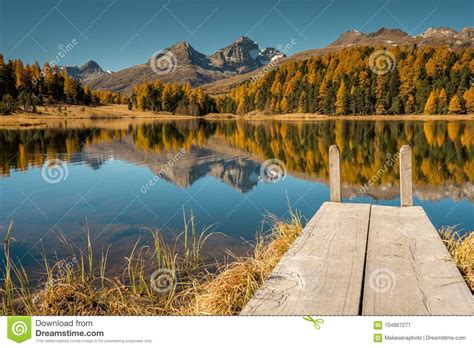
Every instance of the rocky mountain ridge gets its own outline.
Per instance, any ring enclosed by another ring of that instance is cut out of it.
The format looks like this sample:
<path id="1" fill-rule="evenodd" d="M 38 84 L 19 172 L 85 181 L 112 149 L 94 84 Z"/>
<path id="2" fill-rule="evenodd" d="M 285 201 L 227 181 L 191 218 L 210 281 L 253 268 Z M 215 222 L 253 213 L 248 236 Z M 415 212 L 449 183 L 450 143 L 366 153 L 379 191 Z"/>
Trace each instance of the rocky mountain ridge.
<path id="1" fill-rule="evenodd" d="M 381 28 L 375 32 L 365 33 L 355 30 L 345 32 L 327 47 L 342 46 L 346 47 L 351 46 L 362 46 L 360 45 L 375 46 L 381 45 L 388 46 L 401 46 L 405 45 L 432 46 L 467 47 L 474 45 L 474 28 L 468 27 L 462 29 L 458 32 L 453 29 L 445 27 L 434 28 L 430 27 L 419 35 L 413 36 L 399 29 Z"/>
<path id="2" fill-rule="evenodd" d="M 65 69 L 68 74 L 72 77 L 81 80 L 82 84 L 86 84 L 92 80 L 101 76 L 108 75 L 111 73 L 103 70 L 98 63 L 92 60 L 90 60 L 83 65 L 77 66 L 62 66 L 61 69 Z"/>
<path id="3" fill-rule="evenodd" d="M 350 30 L 343 33 L 331 43 L 323 48 L 312 49 L 298 52 L 288 57 L 277 60 L 279 65 L 291 61 L 298 61 L 338 51 L 345 48 L 360 46 L 380 47 L 381 46 L 388 48 L 392 47 L 411 46 L 417 45 L 418 47 L 429 46 L 436 47 L 443 46 L 447 46 L 453 49 L 474 47 L 474 27 L 468 27 L 464 28 L 459 31 L 444 27 L 437 28 L 429 28 L 419 35 L 413 36 L 399 29 L 395 29 L 381 28 L 375 32 L 364 33 L 358 30 Z M 202 87 L 209 93 L 214 94 L 226 93 L 232 88 L 260 73 L 263 68 L 260 68 L 249 73 L 234 76 L 206 84 Z"/>
<path id="4" fill-rule="evenodd" d="M 281 52 L 274 48 L 262 48 L 253 40 L 245 36 L 240 37 L 229 45 L 216 51 L 212 54 L 206 55 L 196 50 L 187 42 L 179 42 L 163 51 L 172 57 L 171 63 L 173 66 L 163 74 L 158 74 L 152 69 L 150 61 L 124 69 L 114 73 L 106 73 L 97 65 L 86 63 L 87 69 L 76 67 L 68 68 L 72 75 L 77 77 L 94 89 L 101 89 L 130 94 L 134 85 L 145 80 L 152 81 L 158 79 L 164 82 L 188 83 L 194 87 L 202 85 L 210 94 L 225 93 L 231 88 L 249 79 L 254 75 L 259 73 L 270 61 L 277 60 L 277 65 L 292 60 L 302 60 L 332 52 L 348 47 L 357 46 L 379 46 L 392 47 L 408 45 L 413 46 L 447 46 L 453 49 L 459 48 L 474 47 L 474 28 L 470 27 L 464 28 L 459 31 L 446 27 L 430 28 L 418 35 L 413 36 L 399 29 L 381 28 L 374 32 L 365 33 L 357 30 L 346 31 L 334 41 L 324 48 L 303 51 L 287 57 Z"/>
<path id="5" fill-rule="evenodd" d="M 107 89 L 115 92 L 130 93 L 134 85 L 145 80 L 153 80 L 158 79 L 164 82 L 171 82 L 188 83 L 193 87 L 240 74 L 248 73 L 265 65 L 276 57 L 285 56 L 275 48 L 265 48 L 261 49 L 255 41 L 245 36 L 241 36 L 231 44 L 210 55 L 206 55 L 197 51 L 187 42 L 179 42 L 164 50 L 163 54 L 167 55 L 167 69 L 164 74 L 157 73 L 152 69 L 153 61 L 130 67 L 111 74 L 102 75 L 89 81 L 90 87 L 94 89 Z"/>

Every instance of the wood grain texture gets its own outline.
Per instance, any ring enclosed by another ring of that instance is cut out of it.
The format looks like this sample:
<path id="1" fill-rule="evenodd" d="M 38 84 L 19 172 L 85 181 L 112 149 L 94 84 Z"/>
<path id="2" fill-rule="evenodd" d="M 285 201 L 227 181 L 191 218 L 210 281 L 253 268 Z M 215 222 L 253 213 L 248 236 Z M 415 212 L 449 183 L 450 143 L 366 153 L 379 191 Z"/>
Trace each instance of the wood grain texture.
<path id="1" fill-rule="evenodd" d="M 324 203 L 312 219 L 307 224 L 301 234 L 282 258 L 269 278 L 244 308 L 240 315 L 306 315 L 310 314 L 329 315 L 358 315 L 360 302 L 370 208 L 370 204 L 358 204 Z"/>
<path id="2" fill-rule="evenodd" d="M 402 207 L 407 206 L 413 206 L 413 199 L 412 168 L 412 156 L 411 147 L 408 145 L 403 145 L 400 149 L 400 202 Z"/>
<path id="3" fill-rule="evenodd" d="M 341 170 L 340 157 L 340 153 L 339 149 L 337 145 L 331 145 L 329 149 L 329 169 L 330 191 L 330 202 L 341 202 L 342 198 L 341 183 Z"/>
<path id="4" fill-rule="evenodd" d="M 449 254 L 437 232 L 421 207 L 393 207 L 372 205 L 368 239 L 362 315 L 473 315 L 473 307 L 472 296 L 458 269 L 452 261 Z"/>

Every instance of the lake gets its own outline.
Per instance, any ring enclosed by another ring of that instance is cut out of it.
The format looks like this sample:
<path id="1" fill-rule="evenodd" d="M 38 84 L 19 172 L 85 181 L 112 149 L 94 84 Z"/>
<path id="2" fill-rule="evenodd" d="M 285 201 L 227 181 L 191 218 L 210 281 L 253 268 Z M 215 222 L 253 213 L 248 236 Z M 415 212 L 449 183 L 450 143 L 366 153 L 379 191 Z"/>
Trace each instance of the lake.
<path id="1" fill-rule="evenodd" d="M 370 202 L 385 205 L 399 205 L 398 169 L 397 152 L 401 145 L 409 143 L 413 147 L 415 204 L 422 206 L 435 226 L 456 225 L 462 232 L 474 230 L 474 175 L 473 148 L 474 121 L 351 121 L 345 120 L 300 122 L 227 120 L 221 121 L 187 120 L 166 121 L 86 120 L 54 121 L 45 129 L 0 130 L 0 160 L 2 168 L 0 183 L 0 222 L 3 234 L 9 223 L 13 220 L 13 257 L 21 262 L 35 277 L 42 268 L 42 254 L 49 259 L 67 257 L 67 252 L 58 238 L 62 234 L 76 247 L 83 248 L 86 234 L 84 230 L 89 230 L 97 256 L 110 245 L 109 265 L 118 271 L 136 241 L 143 245 L 149 243 L 151 236 L 148 228 L 157 228 L 165 238 L 170 240 L 184 229 L 184 220 L 194 216 L 197 228 L 221 233 L 210 239 L 206 252 L 209 259 L 221 259 L 229 252 L 243 254 L 250 249 L 257 231 L 268 231 L 267 216 L 273 214 L 282 218 L 288 217 L 289 207 L 309 219 L 329 197 L 328 178 L 328 147 L 336 143 L 341 150 L 343 202 Z"/>

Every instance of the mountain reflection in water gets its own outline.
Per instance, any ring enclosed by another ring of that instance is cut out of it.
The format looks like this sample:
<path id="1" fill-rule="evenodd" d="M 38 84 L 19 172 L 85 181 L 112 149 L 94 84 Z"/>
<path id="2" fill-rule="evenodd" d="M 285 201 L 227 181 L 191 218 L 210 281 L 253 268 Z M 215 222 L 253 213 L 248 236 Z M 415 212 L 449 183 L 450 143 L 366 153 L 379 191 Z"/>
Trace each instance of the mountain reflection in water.
<path id="1" fill-rule="evenodd" d="M 146 233 L 142 227 L 157 227 L 165 235 L 171 237 L 183 230 L 183 210 L 187 215 L 192 211 L 200 228 L 212 225 L 212 230 L 226 233 L 213 241 L 208 251 L 209 257 L 222 257 L 229 248 L 237 253 L 244 252 L 249 246 L 241 240 L 252 240 L 266 213 L 286 216 L 289 204 L 309 219 L 328 197 L 328 147 L 336 143 L 341 150 L 341 161 L 344 202 L 378 202 L 382 204 L 398 205 L 398 165 L 396 154 L 401 145 L 411 143 L 413 150 L 413 179 L 416 191 L 415 204 L 423 206 L 436 227 L 458 223 L 465 231 L 474 229 L 473 146 L 474 123 L 466 121 L 332 121 L 310 122 L 248 121 L 213 121 L 193 120 L 149 122 L 131 120 L 113 121 L 70 121 L 41 129 L 0 130 L 0 159 L 2 176 L 0 180 L 0 223 L 4 228 L 14 218 L 15 254 L 33 267 L 42 247 L 52 254 L 60 248 L 55 234 L 59 231 L 66 233 L 73 243 L 83 244 L 83 227 L 87 224 L 99 248 L 114 244 L 112 259 L 119 265 L 136 239 Z M 287 178 L 271 185 L 259 180 L 261 165 L 266 159 L 277 159 L 283 162 L 287 171 Z M 41 168 L 49 159 L 66 161 L 69 177 L 56 184 L 46 183 L 41 176 Z"/>

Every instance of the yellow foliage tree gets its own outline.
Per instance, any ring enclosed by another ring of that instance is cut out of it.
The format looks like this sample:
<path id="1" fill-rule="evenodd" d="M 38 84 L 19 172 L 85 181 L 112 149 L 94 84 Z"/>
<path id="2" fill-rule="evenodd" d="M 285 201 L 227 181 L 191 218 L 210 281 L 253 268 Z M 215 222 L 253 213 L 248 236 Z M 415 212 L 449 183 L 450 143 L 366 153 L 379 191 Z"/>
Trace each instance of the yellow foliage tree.
<path id="1" fill-rule="evenodd" d="M 282 113 L 287 113 L 289 108 L 287 98 L 285 97 L 283 97 L 282 101 L 281 99 L 280 108 Z"/>
<path id="2" fill-rule="evenodd" d="M 463 98 L 465 102 L 466 111 L 469 113 L 474 113 L 474 88 L 472 85 L 469 89 L 464 92 L 463 97 Z"/>
<path id="3" fill-rule="evenodd" d="M 448 113 L 451 114 L 461 114 L 462 112 L 462 107 L 460 99 L 457 95 L 454 95 L 451 100 L 448 107 Z"/>
<path id="4" fill-rule="evenodd" d="M 64 93 L 68 98 L 73 99 L 76 97 L 77 92 L 76 85 L 73 78 L 71 78 L 64 70 L 63 74 L 64 82 Z"/>
<path id="5" fill-rule="evenodd" d="M 336 109 L 336 115 L 344 115 L 346 112 L 346 101 L 347 95 L 346 86 L 344 80 L 342 80 L 336 96 L 336 101 L 335 105 Z"/>
<path id="6" fill-rule="evenodd" d="M 439 91 L 438 100 L 438 113 L 441 114 L 446 114 L 447 112 L 447 108 L 448 104 L 447 103 L 447 96 L 446 92 L 444 88 L 443 88 Z"/>
<path id="7" fill-rule="evenodd" d="M 424 113 L 429 115 L 438 113 L 437 112 L 438 98 L 436 91 L 432 90 L 428 98 L 424 108 Z"/>

